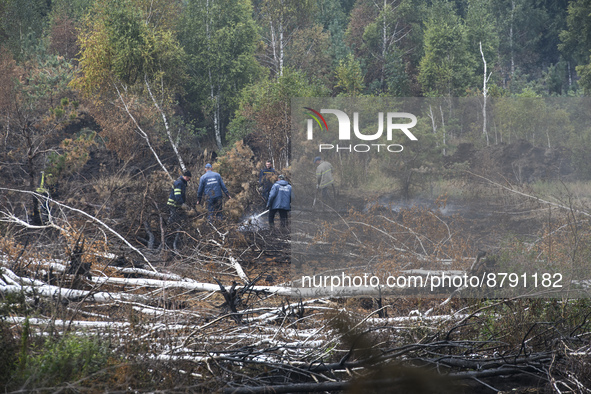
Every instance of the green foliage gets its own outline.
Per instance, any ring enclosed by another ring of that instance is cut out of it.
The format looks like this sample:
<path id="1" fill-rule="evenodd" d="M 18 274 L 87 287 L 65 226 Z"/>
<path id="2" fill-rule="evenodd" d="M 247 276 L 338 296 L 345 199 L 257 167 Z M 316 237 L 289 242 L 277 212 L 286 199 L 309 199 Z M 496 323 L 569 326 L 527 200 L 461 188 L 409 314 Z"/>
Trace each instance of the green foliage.
<path id="1" fill-rule="evenodd" d="M 572 91 L 572 88 L 568 86 L 568 63 L 562 57 L 558 63 L 550 65 L 547 70 L 543 73 L 549 96 L 550 95 L 556 95 L 560 96 L 566 93 L 570 90 Z"/>
<path id="2" fill-rule="evenodd" d="M 61 99 L 59 104 L 54 108 L 50 108 L 49 111 L 53 116 L 55 121 L 63 123 L 73 120 L 77 117 L 77 104 L 75 107 L 74 102 L 70 102 L 70 100 L 66 97 Z"/>
<path id="3" fill-rule="evenodd" d="M 346 58 L 340 61 L 338 66 L 335 71 L 335 75 L 337 82 L 335 88 L 340 88 L 339 96 L 349 96 L 354 97 L 359 95 L 364 88 L 363 75 L 359 61 L 355 59 L 353 55 L 349 54 Z"/>
<path id="4" fill-rule="evenodd" d="M 58 15 L 66 15 L 76 21 L 81 21 L 86 13 L 87 13 L 93 4 L 94 0 L 52 0 L 51 18 L 54 18 Z"/>
<path id="5" fill-rule="evenodd" d="M 562 301 L 539 299 L 520 299 L 502 303 L 492 300 L 482 301 L 483 312 L 480 317 L 481 322 L 478 334 L 481 340 L 487 341 L 493 338 L 504 338 L 502 346 L 507 350 L 513 347 L 521 347 L 526 340 L 531 351 L 546 350 L 547 343 L 543 340 L 548 331 L 545 322 L 555 322 L 557 330 L 569 333 L 574 336 L 589 329 L 590 323 L 587 319 L 588 309 L 591 305 L 589 299 L 566 300 Z"/>
<path id="6" fill-rule="evenodd" d="M 20 380 L 26 389 L 57 387 L 64 384 L 78 381 L 82 378 L 87 377 L 99 371 L 105 367 L 111 354 L 108 343 L 96 338 L 71 334 L 60 339 L 48 338 L 40 348 L 36 349 L 33 347 L 26 350 L 30 353 L 26 359 L 19 359 L 19 366 L 21 373 Z"/>
<path id="7" fill-rule="evenodd" d="M 3 148 L 13 164 L 20 167 L 22 171 L 29 175 L 29 185 L 33 186 L 35 173 L 43 169 L 47 155 L 63 137 L 59 138 L 58 134 L 71 119 L 76 116 L 77 112 L 70 103 L 75 94 L 67 87 L 73 75 L 73 65 L 61 57 L 45 53 L 27 59 L 19 67 L 13 63 L 4 63 L 2 86 L 0 96 L 0 127 L 16 130 L 7 134 L 3 142 Z"/>
<path id="8" fill-rule="evenodd" d="M 325 31 L 328 32 L 331 41 L 329 46 L 321 49 L 326 53 L 330 54 L 331 58 L 336 62 L 346 57 L 349 52 L 344 40 L 344 33 L 347 24 L 348 16 L 355 1 L 319 0 L 317 3 L 318 12 L 314 14 L 316 18 L 316 22 L 322 25 Z"/>
<path id="9" fill-rule="evenodd" d="M 43 45 L 41 45 L 43 30 L 47 23 L 46 17 L 51 3 L 44 0 L 2 0 L 0 3 L 0 41 L 10 49 L 14 57 L 21 61 L 29 58 L 33 55 L 43 50 Z"/>
<path id="10" fill-rule="evenodd" d="M 92 131 L 87 131 L 75 139 L 66 139 L 62 141 L 61 146 L 62 154 L 54 152 L 49 155 L 49 164 L 46 170 L 46 174 L 51 174 L 54 178 L 53 182 L 57 182 L 58 178 L 68 176 L 77 172 L 82 169 L 90 157 L 90 148 L 96 145 L 95 139 L 96 133 Z"/>
<path id="11" fill-rule="evenodd" d="M 410 85 L 411 83 L 410 78 L 406 70 L 401 51 L 396 50 L 387 55 L 385 65 L 385 70 L 384 75 L 385 77 L 386 91 L 388 95 L 398 97 L 412 97 Z"/>
<path id="12" fill-rule="evenodd" d="M 254 56 L 258 39 L 258 28 L 254 22 L 250 2 L 243 0 L 239 1 L 227 0 L 212 2 L 201 0 L 191 0 L 185 6 L 179 34 L 181 42 L 188 56 L 187 66 L 190 77 L 186 86 L 186 103 L 195 118 L 200 120 L 198 127 L 213 128 L 215 120 L 222 123 L 222 129 L 228 123 L 231 115 L 237 107 L 237 97 L 240 90 L 257 79 L 261 73 L 261 69 Z"/>
<path id="13" fill-rule="evenodd" d="M 276 121 L 274 116 L 278 116 L 282 113 L 289 112 L 290 98 L 297 97 L 319 97 L 327 93 L 322 86 L 310 83 L 301 72 L 286 69 L 284 75 L 274 80 L 262 80 L 245 88 L 240 95 L 239 106 L 232 121 L 228 127 L 228 141 L 232 144 L 250 134 L 260 131 L 262 127 L 269 127 Z"/>
<path id="14" fill-rule="evenodd" d="M 28 320 L 25 320 L 20 340 L 14 334 L 9 324 L 4 321 L 5 317 L 15 314 L 23 315 L 27 316 L 30 312 L 30 308 L 26 302 L 24 293 L 7 293 L 0 301 L 0 386 L 7 387 L 16 373 L 23 370 L 21 361 L 26 360 L 29 331 Z M 2 270 L 0 267 L 0 275 Z"/>
<path id="15" fill-rule="evenodd" d="M 283 75 L 284 67 L 288 66 L 293 68 L 293 64 L 286 63 L 286 58 L 285 53 L 289 52 L 291 44 L 291 36 L 295 34 L 298 30 L 311 26 L 312 17 L 316 12 L 317 0 L 262 0 L 256 3 L 255 15 L 261 27 L 261 31 L 262 41 L 259 49 L 262 53 L 261 59 L 264 64 L 268 66 L 272 76 L 275 77 Z"/>
<path id="16" fill-rule="evenodd" d="M 237 141 L 247 136 L 250 140 L 249 145 L 254 146 L 255 153 L 274 160 L 275 169 L 287 166 L 290 161 L 291 125 L 291 99 L 297 97 L 320 97 L 326 94 L 325 87 L 320 83 L 316 84 L 312 83 L 300 72 L 286 68 L 283 75 L 275 80 L 263 80 L 244 89 L 240 98 L 240 106 L 228 128 L 228 137 L 230 141 Z"/>
<path id="17" fill-rule="evenodd" d="M 583 88 L 586 95 L 589 95 L 591 92 L 591 55 L 589 58 L 590 64 L 580 65 L 576 66 L 577 73 L 580 77 L 579 83 Z"/>
<path id="18" fill-rule="evenodd" d="M 504 97 L 495 99 L 491 108 L 491 112 L 494 116 L 498 131 L 504 141 L 511 142 L 517 139 L 524 139 L 536 146 L 544 146 L 548 147 L 567 146 L 577 147 L 573 144 L 568 141 L 576 135 L 582 135 L 576 124 L 571 119 L 573 112 L 568 102 L 561 100 L 541 97 L 534 91 L 526 88 L 517 97 Z M 573 100 L 573 104 L 578 100 Z"/>
<path id="19" fill-rule="evenodd" d="M 81 47 L 80 64 L 80 73 L 72 84 L 89 96 L 92 92 L 111 91 L 113 82 L 119 82 L 129 85 L 138 84 L 142 87 L 146 81 L 157 82 L 172 90 L 183 78 L 184 53 L 170 28 L 150 19 L 150 11 L 142 10 L 140 0 L 99 0 L 93 6 L 92 12 L 86 18 L 84 28 L 79 38 Z M 153 8 L 166 6 L 156 3 Z M 167 10 L 162 10 L 164 15 Z"/>
<path id="20" fill-rule="evenodd" d="M 452 7 L 452 3 L 444 1 L 438 1 L 433 4 L 430 17 L 426 25 L 424 41 L 425 53 L 420 63 L 418 80 L 425 94 L 432 96 L 464 96 L 467 88 L 474 85 L 474 58 L 469 54 L 465 26 Z"/>
<path id="21" fill-rule="evenodd" d="M 572 148 L 572 164 L 577 175 L 577 179 L 591 180 L 591 128 L 578 128 L 569 134 L 566 145 Z"/>
<path id="22" fill-rule="evenodd" d="M 0 319 L 0 386 L 4 387 L 8 387 L 8 384 L 16 368 L 17 354 L 19 346 L 17 339 L 11 332 L 9 324 L 2 319 Z M 2 312 L 0 310 L 0 316 L 4 316 Z"/>
<path id="23" fill-rule="evenodd" d="M 290 49 L 286 55 L 286 62 L 291 68 L 304 72 L 308 77 L 323 81 L 326 86 L 332 86 L 331 70 L 332 68 L 332 60 L 330 54 L 326 49 L 330 47 L 331 41 L 329 34 L 322 30 L 321 25 L 314 25 L 306 29 L 298 30 L 291 41 Z"/>
<path id="24" fill-rule="evenodd" d="M 504 74 L 512 78 L 518 67 L 527 76 L 529 80 L 540 78 L 540 62 L 555 63 L 558 59 L 558 53 L 556 49 L 556 40 L 554 46 L 548 45 L 552 42 L 548 35 L 552 35 L 555 39 L 562 25 L 562 21 L 560 9 L 551 9 L 550 13 L 545 7 L 552 6 L 549 1 L 543 4 L 535 0 L 505 0 L 491 2 L 492 11 L 497 19 L 497 35 L 499 39 L 499 56 L 500 64 Z M 565 7 L 565 2 L 559 6 Z M 515 93 L 519 91 L 511 90 Z"/>
<path id="25" fill-rule="evenodd" d="M 349 5 L 342 1 L 330 0 L 319 0 L 317 3 L 317 12 L 315 16 L 317 22 L 321 23 L 325 30 L 327 30 L 333 33 L 331 26 L 339 26 L 343 29 L 345 27 L 347 16 L 354 2 L 349 0 Z"/>
<path id="26" fill-rule="evenodd" d="M 140 78 L 154 67 L 153 60 L 155 60 L 151 53 L 154 47 L 153 36 L 150 35 L 147 26 L 143 23 L 140 11 L 131 5 L 120 2 L 107 2 L 105 27 L 108 38 L 108 45 L 112 52 L 111 65 L 111 72 L 125 84 L 133 85 Z"/>
<path id="27" fill-rule="evenodd" d="M 25 297 L 24 293 L 9 293 L 4 295 L 0 303 L 0 319 L 12 313 L 27 314 L 30 310 L 27 305 L 25 301 Z M 2 270 L 0 267 L 0 275 Z"/>
<path id="28" fill-rule="evenodd" d="M 73 68 L 71 64 L 59 56 L 51 55 L 39 56 L 27 63 L 31 70 L 27 81 L 19 86 L 22 90 L 25 105 L 32 109 L 38 106 L 41 107 L 47 104 L 53 106 L 58 97 L 71 93 L 67 87 L 73 75 Z M 60 102 L 65 99 L 68 100 L 65 96 L 58 101 Z"/>
<path id="29" fill-rule="evenodd" d="M 419 60 L 422 54 L 423 26 L 425 11 L 425 1 L 391 0 L 376 2 L 368 0 L 361 0 L 356 2 L 355 6 L 351 13 L 346 33 L 346 39 L 353 53 L 362 66 L 367 93 L 378 95 L 412 96 L 416 89 L 411 82 L 416 79 L 416 72 Z"/>
<path id="30" fill-rule="evenodd" d="M 558 47 L 567 57 L 575 59 L 580 64 L 586 64 L 589 60 L 589 52 L 591 49 L 591 0 L 576 0 L 568 2 L 568 14 L 566 18 L 566 29 L 560 32 L 559 36 L 561 41 Z"/>
<path id="31" fill-rule="evenodd" d="M 468 8 L 465 20 L 466 31 L 467 49 L 473 59 L 473 63 L 479 65 L 475 74 L 481 81 L 484 67 L 480 50 L 480 44 L 487 64 L 487 74 L 494 70 L 498 52 L 499 38 L 495 31 L 497 23 L 492 12 L 492 2 L 489 0 L 470 0 L 468 3 Z"/>

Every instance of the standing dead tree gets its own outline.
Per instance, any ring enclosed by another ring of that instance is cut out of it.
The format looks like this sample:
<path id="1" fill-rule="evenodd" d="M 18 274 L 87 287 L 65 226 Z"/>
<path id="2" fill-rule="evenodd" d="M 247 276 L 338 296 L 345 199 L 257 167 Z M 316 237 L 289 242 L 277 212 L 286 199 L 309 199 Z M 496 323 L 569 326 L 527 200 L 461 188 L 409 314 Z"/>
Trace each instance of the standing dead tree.
<path id="1" fill-rule="evenodd" d="M 482 47 L 482 42 L 479 42 L 479 47 L 484 67 L 483 78 L 483 92 L 482 90 L 483 98 L 482 112 L 483 120 L 483 133 L 486 138 L 487 147 L 489 144 L 489 137 L 487 129 L 487 104 L 488 90 L 487 83 L 489 79 L 492 74 L 492 71 L 487 77 L 487 64 Z"/>

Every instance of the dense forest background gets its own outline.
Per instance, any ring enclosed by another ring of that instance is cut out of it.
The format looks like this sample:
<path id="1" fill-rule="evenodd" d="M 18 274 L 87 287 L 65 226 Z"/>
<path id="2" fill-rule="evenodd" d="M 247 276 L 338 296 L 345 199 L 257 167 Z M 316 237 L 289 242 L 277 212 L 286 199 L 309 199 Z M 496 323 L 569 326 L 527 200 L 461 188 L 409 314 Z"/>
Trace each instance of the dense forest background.
<path id="1" fill-rule="evenodd" d="M 169 2 L 147 1 L 4 1 L 0 4 L 1 77 L 0 108 L 5 154 L 23 152 L 17 168 L 8 168 L 32 178 L 64 152 L 54 134 L 78 121 L 77 133 L 68 136 L 79 149 L 99 140 L 124 161 L 137 154 L 137 148 L 149 147 L 157 158 L 170 148 L 221 152 L 246 137 L 259 155 L 272 158 L 278 169 L 288 165 L 282 134 L 290 126 L 282 119 L 291 97 L 471 96 L 506 97 L 580 96 L 590 89 L 591 22 L 586 1 L 382 1 L 189 1 Z M 454 137 L 480 144 L 487 142 L 481 138 L 452 134 L 444 143 L 454 148 Z M 186 166 L 182 159 L 174 165 Z M 575 148 L 581 140 L 571 142 Z"/>

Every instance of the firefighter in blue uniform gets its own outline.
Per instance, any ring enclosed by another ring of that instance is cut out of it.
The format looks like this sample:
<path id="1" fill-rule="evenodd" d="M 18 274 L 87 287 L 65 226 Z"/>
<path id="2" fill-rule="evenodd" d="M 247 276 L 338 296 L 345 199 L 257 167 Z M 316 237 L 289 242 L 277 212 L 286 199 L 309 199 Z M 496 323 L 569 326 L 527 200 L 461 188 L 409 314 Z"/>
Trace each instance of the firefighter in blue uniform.
<path id="1" fill-rule="evenodd" d="M 222 219 L 222 191 L 230 199 L 232 199 L 219 173 L 212 171 L 212 165 L 208 163 L 205 166 L 206 173 L 200 177 L 197 199 L 197 204 L 199 204 L 204 196 L 207 200 L 208 218 L 211 221 L 214 216 L 217 219 Z"/>
<path id="2" fill-rule="evenodd" d="M 282 228 L 287 228 L 288 213 L 291 209 L 291 202 L 293 198 L 293 192 L 292 187 L 285 179 L 284 175 L 278 175 L 279 180 L 272 186 L 267 204 L 267 208 L 269 209 L 269 213 L 268 220 L 270 229 L 274 230 L 274 218 L 276 213 L 279 212 L 280 220 L 280 224 Z"/>
<path id="3" fill-rule="evenodd" d="M 185 171 L 182 176 L 181 176 L 174 182 L 173 187 L 170 193 L 167 204 L 170 210 L 170 214 L 168 222 L 169 225 L 176 223 L 181 220 L 182 214 L 182 208 L 186 201 L 186 188 L 188 181 L 190 181 L 192 175 L 190 171 Z"/>

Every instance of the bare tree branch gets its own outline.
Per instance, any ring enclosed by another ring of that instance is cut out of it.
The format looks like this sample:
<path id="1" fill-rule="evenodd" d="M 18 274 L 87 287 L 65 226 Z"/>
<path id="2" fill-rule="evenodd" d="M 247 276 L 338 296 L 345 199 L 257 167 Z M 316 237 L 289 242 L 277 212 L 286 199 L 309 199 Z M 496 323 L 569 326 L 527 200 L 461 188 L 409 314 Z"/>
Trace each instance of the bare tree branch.
<path id="1" fill-rule="evenodd" d="M 134 123 L 140 135 L 144 138 L 147 143 L 150 150 L 163 170 L 168 176 L 171 181 L 173 180 L 170 174 L 164 165 L 161 161 L 158 155 L 152 146 L 149 137 L 145 131 L 141 127 L 135 118 L 131 113 L 119 89 L 115 83 L 114 86 L 118 94 L 118 96 L 124 107 L 127 113 Z"/>
<path id="2" fill-rule="evenodd" d="M 103 222 L 99 219 L 81 210 L 69 206 L 35 192 L 23 190 L 4 188 L 0 188 L 0 190 L 29 194 L 34 196 L 42 200 L 48 201 L 56 205 L 80 214 L 90 219 L 94 222 L 98 224 L 117 237 L 131 249 L 140 255 L 143 259 L 150 267 L 155 272 L 157 272 L 145 255 L 139 250 L 128 242 L 124 237 Z M 31 228 L 38 228 L 38 226 L 33 226 L 26 223 L 19 219 L 15 218 L 11 213 L 3 212 L 5 218 L 0 220 L 7 222 L 16 222 L 21 225 Z M 62 231 L 63 229 L 54 225 L 50 226 Z"/>

